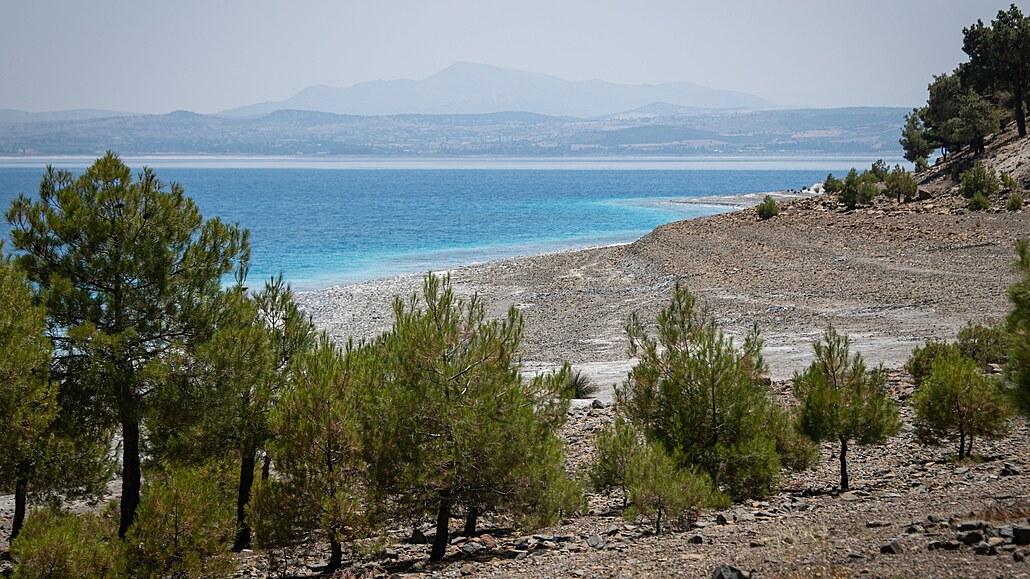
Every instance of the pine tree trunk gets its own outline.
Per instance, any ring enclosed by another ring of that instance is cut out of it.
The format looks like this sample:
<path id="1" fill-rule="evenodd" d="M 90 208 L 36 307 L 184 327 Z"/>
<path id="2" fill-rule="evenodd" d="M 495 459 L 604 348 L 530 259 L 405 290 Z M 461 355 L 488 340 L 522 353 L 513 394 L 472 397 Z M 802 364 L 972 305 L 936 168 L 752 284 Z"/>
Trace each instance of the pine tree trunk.
<path id="1" fill-rule="evenodd" d="M 959 436 L 960 434 L 959 445 L 959 451 L 958 456 L 959 460 L 963 460 L 965 457 L 965 435 L 964 430 L 960 429 Z"/>
<path id="2" fill-rule="evenodd" d="M 251 494 L 256 464 L 256 449 L 250 447 L 244 453 L 241 463 L 237 502 L 236 521 L 237 531 L 232 550 L 238 552 L 251 546 L 251 530 L 246 520 L 246 510 Z"/>
<path id="3" fill-rule="evenodd" d="M 972 434 L 968 436 L 968 444 L 966 452 L 966 456 L 970 458 L 972 458 L 972 453 L 974 438 Z"/>
<path id="4" fill-rule="evenodd" d="M 141 463 L 139 446 L 140 438 L 139 422 L 134 419 L 127 419 L 122 422 L 123 445 L 122 488 L 120 506 L 119 537 L 124 539 L 129 528 L 135 520 L 136 511 L 140 501 L 141 481 Z"/>
<path id="5" fill-rule="evenodd" d="M 469 506 L 466 515 L 464 534 L 467 537 L 471 537 L 476 533 L 478 514 L 479 516 L 479 506 L 474 504 Z"/>
<path id="6" fill-rule="evenodd" d="M 841 438 L 840 467 L 840 484 L 841 490 L 845 492 L 849 490 L 849 484 L 846 459 L 847 447 L 847 441 L 845 438 Z"/>
<path id="7" fill-rule="evenodd" d="M 339 540 L 334 537 L 330 539 L 330 544 L 331 552 L 329 561 L 323 572 L 326 575 L 331 575 L 342 566 L 342 546 Z"/>
<path id="8" fill-rule="evenodd" d="M 19 533 L 23 525 L 26 510 L 27 498 L 28 478 L 23 472 L 19 472 L 19 475 L 16 481 L 15 488 L 15 506 L 14 515 L 10 537 L 11 544 Z"/>
<path id="9" fill-rule="evenodd" d="M 451 500 L 450 496 L 441 496 L 437 517 L 436 532 L 430 557 L 431 562 L 442 560 L 445 554 L 449 539 L 448 534 L 450 515 Z"/>
<path id="10" fill-rule="evenodd" d="M 270 473 L 270 464 L 271 460 L 270 456 L 267 452 L 264 454 L 261 475 L 261 481 L 267 481 L 269 477 Z"/>

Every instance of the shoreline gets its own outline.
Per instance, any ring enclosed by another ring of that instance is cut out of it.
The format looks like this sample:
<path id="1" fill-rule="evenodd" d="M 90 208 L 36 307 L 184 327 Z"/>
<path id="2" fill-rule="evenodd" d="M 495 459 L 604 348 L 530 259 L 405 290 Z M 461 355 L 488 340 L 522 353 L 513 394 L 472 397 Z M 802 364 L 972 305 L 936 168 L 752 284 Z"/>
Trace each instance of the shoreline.
<path id="1" fill-rule="evenodd" d="M 1030 213 L 968 215 L 944 210 L 930 202 L 914 203 L 894 212 L 875 207 L 848 213 L 830 209 L 824 198 L 804 196 L 787 203 L 778 217 L 758 222 L 754 208 L 665 224 L 635 242 L 509 258 L 445 269 L 459 295 L 481 294 L 490 316 L 501 316 L 511 304 L 520 309 L 526 322 L 523 361 L 527 372 L 546 370 L 567 361 L 593 379 L 602 389 L 600 399 L 609 401 L 614 385 L 620 383 L 633 363 L 627 354 L 623 327 L 633 311 L 650 321 L 665 304 L 676 281 L 682 282 L 708 306 L 724 330 L 739 342 L 755 322 L 764 334 L 771 378 L 782 381 L 811 361 L 811 344 L 830 323 L 851 336 L 855 349 L 871 364 L 900 368 L 914 347 L 930 339 L 951 339 L 967 320 L 979 321 L 1004 315 L 1014 239 L 1030 230 Z M 371 338 L 391 328 L 393 296 L 408 296 L 421 288 L 422 272 L 297 293 L 299 304 L 336 340 Z"/>

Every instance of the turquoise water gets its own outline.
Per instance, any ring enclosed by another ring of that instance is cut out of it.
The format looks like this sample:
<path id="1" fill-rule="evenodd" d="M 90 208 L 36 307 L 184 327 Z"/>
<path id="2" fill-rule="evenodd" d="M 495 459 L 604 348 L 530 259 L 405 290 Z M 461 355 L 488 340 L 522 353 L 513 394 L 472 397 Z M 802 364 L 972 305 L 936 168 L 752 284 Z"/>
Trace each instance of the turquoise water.
<path id="1" fill-rule="evenodd" d="M 341 168 L 334 166 L 222 166 L 188 161 L 155 168 L 161 181 L 178 181 L 197 202 L 205 216 L 219 216 L 251 229 L 253 250 L 250 280 L 259 280 L 282 271 L 297 289 L 310 289 L 406 273 L 433 270 L 506 257 L 633 241 L 662 223 L 721 212 L 727 208 L 687 205 L 671 201 L 692 197 L 801 188 L 823 179 L 827 167 L 795 169 L 787 161 L 784 168 L 736 169 L 622 167 L 533 168 L 533 164 L 517 168 L 427 168 L 418 165 L 402 168 Z M 19 192 L 34 194 L 43 166 L 14 166 L 0 162 L 0 206 L 6 209 Z M 838 172 L 854 164 L 841 161 L 828 167 Z M 10 226 L 0 223 L 0 233 L 6 239 Z M 82 164 L 65 164 L 76 171 Z"/>

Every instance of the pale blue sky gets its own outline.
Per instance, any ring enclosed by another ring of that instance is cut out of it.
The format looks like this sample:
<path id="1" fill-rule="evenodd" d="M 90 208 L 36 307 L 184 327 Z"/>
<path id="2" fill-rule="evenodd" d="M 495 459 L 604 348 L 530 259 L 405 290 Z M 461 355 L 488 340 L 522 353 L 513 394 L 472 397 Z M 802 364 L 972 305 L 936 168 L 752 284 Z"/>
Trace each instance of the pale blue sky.
<path id="1" fill-rule="evenodd" d="M 0 107 L 37 111 L 88 108 L 157 113 L 180 109 L 208 113 L 261 101 L 284 99 L 311 84 L 342 86 L 375 79 L 422 78 L 461 60 L 551 74 L 569 80 L 597 79 L 628 83 L 694 82 L 716 88 L 750 92 L 777 103 L 810 106 L 914 106 L 922 103 L 931 74 L 949 71 L 961 60 L 961 30 L 979 18 L 989 22 L 1009 0 L 733 0 L 700 2 L 691 0 L 368 0 L 4 0 L 0 6 Z"/>

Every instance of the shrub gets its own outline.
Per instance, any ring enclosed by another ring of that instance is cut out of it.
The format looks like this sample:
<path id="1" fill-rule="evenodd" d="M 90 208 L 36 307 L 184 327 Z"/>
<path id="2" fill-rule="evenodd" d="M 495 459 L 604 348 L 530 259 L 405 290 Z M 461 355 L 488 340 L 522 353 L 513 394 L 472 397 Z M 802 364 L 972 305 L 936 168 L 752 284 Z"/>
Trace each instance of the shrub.
<path id="1" fill-rule="evenodd" d="M 228 573 L 232 565 L 229 548 L 235 535 L 235 514 L 231 507 L 234 497 L 231 490 L 220 485 L 220 478 L 212 468 L 172 470 L 156 477 L 145 486 L 135 522 L 126 537 L 126 555 L 128 568 L 131 573 L 144 576 L 218 576 Z"/>
<path id="2" fill-rule="evenodd" d="M 909 358 L 905 365 L 905 369 L 908 371 L 916 386 L 920 385 L 925 378 L 930 374 L 934 361 L 940 357 L 946 354 L 957 352 L 957 346 L 946 342 L 936 341 L 928 341 L 924 346 L 915 348 Z"/>
<path id="3" fill-rule="evenodd" d="M 982 163 L 977 161 L 973 168 L 960 174 L 960 191 L 965 198 L 972 199 L 978 193 L 988 197 L 997 193 L 1000 187 L 1000 182 L 996 173 L 993 169 L 988 168 Z"/>
<path id="4" fill-rule="evenodd" d="M 631 506 L 622 513 L 627 520 L 646 516 L 654 522 L 656 533 L 661 534 L 663 519 L 667 519 L 674 528 L 691 528 L 702 508 L 728 506 L 729 498 L 718 492 L 706 474 L 689 469 L 679 467 L 659 444 L 646 444 L 633 454 L 626 473 L 626 480 Z"/>
<path id="5" fill-rule="evenodd" d="M 122 545 L 117 536 L 117 520 L 108 512 L 100 515 L 88 514 L 80 516 L 51 509 L 39 509 L 31 513 L 27 518 L 21 532 L 11 547 L 11 554 L 17 562 L 14 577 L 28 579 L 32 578 L 69 577 L 116 577 L 125 575 Z"/>
<path id="6" fill-rule="evenodd" d="M 854 209 L 857 205 L 869 203 L 877 194 L 877 189 L 874 183 L 876 180 L 871 173 L 864 173 L 860 176 L 853 167 L 843 181 L 843 185 L 838 196 L 839 201 L 845 205 L 849 210 Z"/>
<path id="7" fill-rule="evenodd" d="M 1018 258 L 1015 263 L 1015 268 L 1020 279 L 1008 288 L 1008 296 L 1011 306 L 1006 319 L 1006 329 L 1009 337 L 1006 370 L 1007 376 L 1014 389 L 1014 394 L 1023 413 L 1030 417 L 1030 244 L 1026 238 L 1016 242 Z"/>
<path id="8" fill-rule="evenodd" d="M 596 435 L 594 441 L 594 456 L 588 471 L 588 477 L 592 489 L 596 492 L 610 493 L 617 488 L 623 492 L 623 507 L 627 502 L 626 474 L 630 461 L 640 445 L 640 434 L 634 426 L 620 417 L 613 423 L 605 426 Z"/>
<path id="9" fill-rule="evenodd" d="M 998 438 L 1006 432 L 1008 419 L 1011 413 L 1004 395 L 998 386 L 979 373 L 976 361 L 955 353 L 950 353 L 935 360 L 930 374 L 913 396 L 917 437 L 923 442 L 937 444 L 944 440 L 958 441 L 958 458 L 962 459 L 971 455 L 974 437 Z"/>
<path id="10" fill-rule="evenodd" d="M 898 409 L 886 392 L 886 373 L 882 367 L 868 372 L 860 354 L 850 355 L 850 339 L 838 333 L 830 326 L 821 340 L 812 344 L 817 358 L 804 373 L 794 373 L 793 384 L 795 396 L 800 400 L 799 421 L 801 430 L 814 441 L 840 441 L 840 484 L 842 491 L 849 488 L 846 458 L 849 441 L 854 441 L 861 446 L 879 443 L 896 434 L 900 428 Z"/>
<path id="11" fill-rule="evenodd" d="M 1018 185 L 1014 178 L 1006 172 L 1002 172 L 1000 176 L 1000 181 L 1002 186 L 1007 189 L 1017 189 Z"/>
<path id="12" fill-rule="evenodd" d="M 896 165 L 894 169 L 885 179 L 886 189 L 885 187 L 884 194 L 895 197 L 899 203 L 903 200 L 910 201 L 915 198 L 918 192 L 918 186 L 911 173 L 902 168 L 900 165 Z"/>
<path id="13" fill-rule="evenodd" d="M 580 370 L 567 373 L 567 378 L 565 382 L 565 388 L 571 399 L 586 399 L 591 398 L 599 392 L 600 388 L 586 375 Z"/>
<path id="14" fill-rule="evenodd" d="M 969 201 L 967 205 L 967 208 L 972 211 L 984 211 L 989 209 L 990 205 L 990 201 L 988 197 L 981 192 L 976 192 Z"/>
<path id="15" fill-rule="evenodd" d="M 873 163 L 870 170 L 870 174 L 879 182 L 884 182 L 889 173 L 889 166 L 884 160 L 880 159 Z"/>
<path id="16" fill-rule="evenodd" d="M 766 195 L 761 203 L 757 207 L 757 211 L 758 217 L 762 220 L 768 219 L 779 214 L 779 205 L 772 196 Z"/>
<path id="17" fill-rule="evenodd" d="M 1004 365 L 1006 358 L 1006 336 L 1004 327 L 997 323 L 981 324 L 975 324 L 967 321 L 967 325 L 958 331 L 956 345 L 960 354 L 975 361 L 985 370 L 992 364 Z"/>
<path id="18" fill-rule="evenodd" d="M 724 335 L 710 315 L 697 306 L 695 296 L 677 284 L 670 305 L 659 314 L 657 335 L 650 335 L 635 314 L 627 326 L 631 354 L 639 359 L 625 383 L 615 390 L 617 401 L 628 419 L 643 431 L 649 441 L 660 443 L 682 466 L 697 466 L 731 496 L 742 498 L 762 495 L 772 488 L 780 471 L 779 456 L 765 454 L 753 463 L 744 453 L 775 447 L 775 435 L 768 426 L 775 423 L 781 410 L 772 402 L 770 389 L 762 378 L 761 337 L 753 330 L 745 341 L 744 351 L 738 350 L 731 339 Z M 747 472 L 737 463 L 754 466 L 755 472 Z"/>
<path id="19" fill-rule="evenodd" d="M 266 479 L 258 484 L 247 507 L 247 520 L 253 530 L 256 546 L 266 551 L 271 572 L 286 576 L 289 562 L 296 550 L 307 540 L 317 523 L 316 518 L 309 516 L 309 510 L 302 503 L 300 494 L 287 487 L 286 483 L 273 479 Z"/>
<path id="20" fill-rule="evenodd" d="M 1024 199 L 1021 195 L 1017 193 L 1013 193 L 1008 200 L 1006 206 L 1006 210 L 1013 212 L 1018 211 L 1022 209 L 1024 203 Z"/>
<path id="21" fill-rule="evenodd" d="M 827 175 L 827 176 L 823 184 L 824 191 L 829 194 L 838 193 L 843 189 L 843 181 L 834 177 L 832 173 Z"/>

